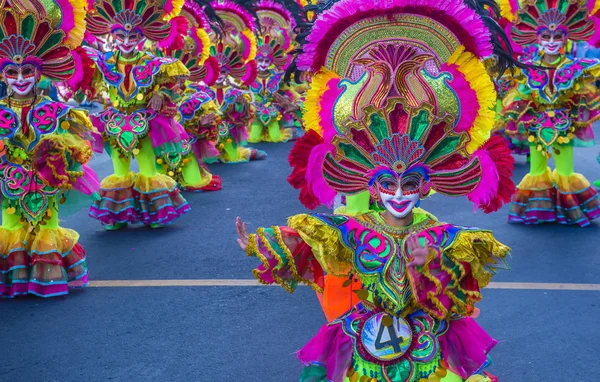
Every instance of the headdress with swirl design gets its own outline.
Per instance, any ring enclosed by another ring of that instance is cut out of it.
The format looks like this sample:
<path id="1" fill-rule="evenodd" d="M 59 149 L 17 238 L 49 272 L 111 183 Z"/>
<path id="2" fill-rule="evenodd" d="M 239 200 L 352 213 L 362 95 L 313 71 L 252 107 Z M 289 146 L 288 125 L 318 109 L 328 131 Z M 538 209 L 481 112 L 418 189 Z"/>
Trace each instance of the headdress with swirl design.
<path id="1" fill-rule="evenodd" d="M 244 8 L 229 0 L 223 1 L 215 1 L 211 3 L 216 15 L 222 19 L 223 28 L 221 37 L 216 33 L 211 33 L 211 55 L 217 59 L 219 66 L 221 72 L 241 81 L 245 84 L 249 84 L 253 82 L 256 77 L 257 72 L 255 60 L 257 49 L 256 29 L 253 17 Z"/>
<path id="2" fill-rule="evenodd" d="M 546 29 L 552 31 L 559 30 L 563 31 L 567 36 L 569 40 L 576 41 L 588 41 L 594 34 L 595 28 L 590 16 L 586 0 L 526 0 L 521 2 L 519 9 L 513 22 L 512 37 L 516 44 L 525 45 L 537 43 L 539 31 Z"/>
<path id="3" fill-rule="evenodd" d="M 73 56 L 72 51 L 81 44 L 85 30 L 85 16 L 88 9 L 87 0 L 6 0 L 0 2 L 0 69 L 9 64 L 23 65 L 30 64 L 36 66 L 41 74 L 52 80 L 63 81 L 70 78 L 81 69 L 78 64 L 79 60 Z"/>
<path id="4" fill-rule="evenodd" d="M 158 42 L 160 47 L 181 47 L 183 43 L 183 37 L 187 32 L 187 26 L 184 18 L 178 17 L 185 0 L 95 0 L 93 9 L 88 14 L 87 20 L 89 33 L 96 37 L 103 37 L 118 29 L 129 31 L 137 31 L 146 38 L 152 41 Z"/>
<path id="5" fill-rule="evenodd" d="M 314 208 L 320 203 L 329 204 L 337 193 L 354 194 L 369 190 L 379 174 L 392 172 L 401 178 L 411 177 L 420 179 L 424 196 L 431 190 L 450 196 L 466 196 L 478 207 L 488 212 L 498 209 L 504 203 L 509 201 L 514 189 L 511 178 L 514 162 L 504 141 L 500 138 L 489 138 L 494 122 L 493 108 L 496 97 L 494 85 L 481 60 L 491 55 L 499 44 L 487 25 L 491 22 L 461 0 L 369 0 L 365 3 L 352 0 L 341 0 L 319 16 L 306 40 L 302 55 L 298 59 L 298 67 L 313 73 L 311 88 L 306 98 L 304 121 L 309 132 L 296 144 L 290 155 L 290 163 L 294 170 L 288 181 L 301 190 L 301 199 L 307 207 Z"/>

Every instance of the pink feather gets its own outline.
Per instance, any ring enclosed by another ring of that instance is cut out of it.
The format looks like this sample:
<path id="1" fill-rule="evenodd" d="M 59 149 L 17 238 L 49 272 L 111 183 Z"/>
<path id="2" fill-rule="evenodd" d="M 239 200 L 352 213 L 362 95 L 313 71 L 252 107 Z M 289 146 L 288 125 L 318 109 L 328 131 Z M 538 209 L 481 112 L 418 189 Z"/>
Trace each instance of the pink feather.
<path id="1" fill-rule="evenodd" d="M 449 83 L 450 87 L 456 92 L 461 104 L 461 109 L 460 118 L 455 128 L 456 132 L 461 132 L 468 131 L 477 117 L 480 107 L 476 92 L 471 87 L 469 83 L 458 69 L 457 65 L 450 65 L 444 64 L 441 69 L 442 72 L 448 72 L 452 74 L 453 79 Z"/>
<path id="2" fill-rule="evenodd" d="M 62 12 L 62 21 L 60 27 L 65 33 L 65 39 L 69 38 L 69 34 L 75 26 L 73 7 L 71 3 L 67 0 L 56 0 Z"/>
<path id="3" fill-rule="evenodd" d="M 308 165 L 306 171 L 306 181 L 316 197 L 317 197 L 322 204 L 331 207 L 337 193 L 328 185 L 323 175 L 323 166 L 326 155 L 330 153 L 333 154 L 335 150 L 334 146 L 329 143 L 323 143 L 314 147 L 309 156 Z"/>
<path id="4" fill-rule="evenodd" d="M 600 19 L 598 13 L 595 14 L 595 15 L 591 17 L 591 19 L 594 24 L 594 33 L 588 42 L 591 45 L 597 48 L 600 47 Z"/>
<path id="5" fill-rule="evenodd" d="M 82 83 L 84 79 L 84 73 L 82 57 L 80 57 L 80 53 L 86 52 L 82 50 L 81 51 L 73 50 L 71 53 L 75 66 L 74 72 L 72 76 L 66 81 L 70 89 L 78 89 Z"/>
<path id="6" fill-rule="evenodd" d="M 485 148 L 474 151 L 473 158 L 478 158 L 481 166 L 481 180 L 476 188 L 468 194 L 468 198 L 474 205 L 475 210 L 480 207 L 489 204 L 498 193 L 498 187 L 500 179 L 496 165 Z"/>
<path id="7" fill-rule="evenodd" d="M 170 20 L 169 23 L 171 27 L 170 32 L 166 39 L 163 40 L 158 43 L 159 48 L 168 48 L 176 50 L 183 47 L 184 40 L 184 36 L 188 33 L 188 29 L 189 25 L 187 19 L 183 16 L 177 16 Z"/>
<path id="8" fill-rule="evenodd" d="M 340 79 L 335 78 L 327 81 L 327 89 L 322 95 L 319 103 L 320 103 L 321 108 L 319 112 L 320 125 L 322 129 L 322 134 L 325 142 L 331 142 L 334 136 L 338 134 L 338 132 L 334 124 L 333 118 L 334 114 L 332 111 L 338 98 L 343 90 L 338 87 Z"/>

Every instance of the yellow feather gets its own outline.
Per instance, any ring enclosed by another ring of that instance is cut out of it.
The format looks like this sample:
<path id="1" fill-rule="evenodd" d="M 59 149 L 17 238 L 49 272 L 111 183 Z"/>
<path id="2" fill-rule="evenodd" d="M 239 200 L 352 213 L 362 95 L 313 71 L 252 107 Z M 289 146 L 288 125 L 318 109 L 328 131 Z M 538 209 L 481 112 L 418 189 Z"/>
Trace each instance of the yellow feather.
<path id="1" fill-rule="evenodd" d="M 164 16 L 164 20 L 170 20 L 180 14 L 182 9 L 185 2 L 185 0 L 172 0 L 172 3 L 173 7 L 172 11 Z"/>
<path id="2" fill-rule="evenodd" d="M 248 57 L 246 62 L 253 60 L 256 58 L 257 50 L 257 44 L 258 46 L 256 35 L 249 29 L 244 29 L 241 33 L 245 36 L 247 37 L 250 42 L 250 56 Z"/>
<path id="3" fill-rule="evenodd" d="M 467 53 L 461 45 L 448 60 L 448 64 L 453 64 L 457 66 L 459 72 L 463 75 L 473 91 L 475 91 L 479 105 L 479 112 L 468 132 L 471 139 L 467 146 L 467 152 L 472 153 L 484 144 L 489 137 L 495 121 L 495 104 L 497 97 L 494 85 L 483 63 L 472 54 L 468 52 Z"/>
<path id="4" fill-rule="evenodd" d="M 196 32 L 198 37 L 202 44 L 202 49 L 200 53 L 199 62 L 200 60 L 199 64 L 202 64 L 209 58 L 210 54 L 210 49 L 211 43 L 210 38 L 208 34 L 204 29 L 200 28 L 196 28 Z"/>
<path id="5" fill-rule="evenodd" d="M 83 40 L 86 28 L 86 16 L 88 12 L 88 4 L 87 0 L 69 0 L 69 3 L 73 6 L 74 28 L 69 32 L 69 36 L 64 42 L 69 48 L 74 49 L 79 46 L 80 46 Z"/>
<path id="6" fill-rule="evenodd" d="M 323 67 L 317 74 L 313 76 L 310 85 L 310 89 L 307 91 L 303 108 L 304 108 L 303 119 L 305 130 L 313 130 L 322 135 L 322 129 L 320 125 L 320 121 L 319 114 L 321 110 L 321 99 L 323 95 L 328 89 L 327 85 L 330 80 L 340 78 L 337 74 Z"/>

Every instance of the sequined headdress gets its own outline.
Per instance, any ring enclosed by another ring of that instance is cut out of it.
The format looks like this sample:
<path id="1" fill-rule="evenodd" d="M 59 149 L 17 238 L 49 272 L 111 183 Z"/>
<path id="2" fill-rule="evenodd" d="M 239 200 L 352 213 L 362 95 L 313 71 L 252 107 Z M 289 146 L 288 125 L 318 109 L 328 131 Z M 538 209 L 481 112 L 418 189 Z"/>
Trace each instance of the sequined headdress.
<path id="1" fill-rule="evenodd" d="M 220 70 L 230 76 L 241 81 L 245 84 L 249 84 L 253 82 L 257 75 L 255 59 L 257 51 L 256 29 L 253 17 L 247 10 L 231 1 L 226 0 L 212 3 L 211 4 L 215 12 L 221 19 L 223 23 L 223 29 L 220 37 L 217 33 L 211 33 L 211 55 L 217 59 Z"/>
<path id="2" fill-rule="evenodd" d="M 88 7 L 86 0 L 20 0 L 8 1 L 0 1 L 0 71 L 5 65 L 12 64 L 20 65 L 32 64 L 38 68 L 41 74 L 52 80 L 59 81 L 67 80 L 79 70 L 78 61 L 73 57 L 72 50 L 81 44 L 85 30 L 85 17 Z"/>
<path id="3" fill-rule="evenodd" d="M 504 141 L 500 138 L 489 138 L 494 121 L 493 107 L 496 97 L 493 83 L 481 60 L 491 55 L 497 42 L 487 26 L 492 20 L 486 20 L 461 0 L 370 0 L 366 3 L 353 0 L 342 0 L 318 16 L 298 61 L 298 68 L 314 73 L 310 91 L 306 98 L 304 121 L 309 131 L 296 145 L 289 156 L 294 171 L 288 180 L 302 190 L 301 199 L 307 207 L 313 208 L 320 203 L 329 204 L 337 193 L 354 194 L 369 190 L 378 173 L 393 172 L 402 177 L 417 177 L 421 179 L 423 196 L 431 191 L 450 196 L 467 196 L 476 206 L 488 212 L 498 209 L 501 204 L 509 201 L 515 186 L 510 179 L 514 162 Z"/>
<path id="4" fill-rule="evenodd" d="M 172 47 L 167 47 L 163 49 L 165 55 L 179 59 L 187 67 L 190 72 L 188 79 L 192 82 L 196 83 L 203 82 L 209 86 L 211 86 L 217 78 L 219 71 L 218 63 L 215 57 L 210 56 L 210 49 L 211 43 L 209 35 L 211 26 L 205 12 L 204 8 L 192 1 L 187 1 L 182 8 L 180 15 L 185 17 L 189 26 L 187 34 L 185 38 L 183 47 L 179 49 L 175 49 Z"/>
<path id="5" fill-rule="evenodd" d="M 183 42 L 183 37 L 187 32 L 187 26 L 184 18 L 178 17 L 185 0 L 95 0 L 93 9 L 89 13 L 87 18 L 88 26 L 88 32 L 95 37 L 103 37 L 118 29 L 129 31 L 135 30 L 151 41 L 159 42 L 159 46 L 171 46 L 176 45 L 180 47 Z"/>
<path id="6" fill-rule="evenodd" d="M 588 41 L 594 34 L 594 24 L 591 19 L 587 5 L 588 1 L 584 0 L 526 0 L 521 2 L 520 7 L 513 22 L 512 37 L 516 44 L 525 45 L 537 43 L 539 31 L 546 29 L 552 31 L 559 30 L 563 31 L 567 36 L 569 40 L 576 41 Z"/>
<path id="7" fill-rule="evenodd" d="M 291 43 L 293 39 L 293 33 L 296 23 L 290 12 L 280 4 L 270 0 L 261 0 L 255 7 L 261 27 L 258 34 L 258 49 L 257 56 L 270 58 L 275 66 L 281 69 L 285 69 L 288 66 L 290 57 L 287 53 L 291 48 Z"/>

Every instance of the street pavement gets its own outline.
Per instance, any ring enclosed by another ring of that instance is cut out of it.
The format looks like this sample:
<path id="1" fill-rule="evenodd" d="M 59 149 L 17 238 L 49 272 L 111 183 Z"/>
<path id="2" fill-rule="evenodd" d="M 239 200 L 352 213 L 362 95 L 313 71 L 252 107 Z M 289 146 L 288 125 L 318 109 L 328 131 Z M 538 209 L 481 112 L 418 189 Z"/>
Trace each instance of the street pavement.
<path id="1" fill-rule="evenodd" d="M 326 322 L 313 291 L 303 286 L 291 295 L 277 287 L 225 286 L 92 287 L 95 280 L 145 280 L 252 279 L 251 270 L 258 262 L 248 257 L 237 247 L 234 220 L 239 215 L 247 222 L 250 232 L 261 226 L 284 225 L 288 216 L 306 211 L 297 200 L 297 193 L 286 182 L 289 169 L 286 160 L 291 144 L 266 144 L 256 146 L 268 151 L 268 160 L 238 165 L 212 165 L 211 170 L 223 178 L 223 190 L 218 192 L 186 194 L 193 210 L 174 224 L 160 230 L 136 227 L 116 232 L 107 232 L 83 210 L 63 219 L 63 225 L 77 230 L 87 251 L 92 286 L 64 297 L 45 300 L 31 297 L 0 301 L 0 381 L 219 381 L 280 382 L 297 381 L 301 367 L 294 355 Z M 527 289 L 527 285 L 513 284 L 523 289 L 485 289 L 478 321 L 500 342 L 492 353 L 494 363 L 490 370 L 504 382 L 566 382 L 597 379 L 596 355 L 600 353 L 600 291 L 578 290 Z M 422 203 L 423 207 L 447 222 L 491 229 L 501 241 L 512 247 L 511 271 L 500 271 L 494 281 L 518 283 L 573 283 L 600 284 L 600 222 L 586 228 L 554 225 L 532 226 L 507 225 L 507 207 L 492 215 L 475 212 L 467 200 L 434 195 Z M 576 149 L 576 169 L 592 180 L 600 177 L 600 166 L 595 159 L 600 147 Z M 110 174 L 112 164 L 107 156 L 99 156 L 91 163 L 101 177 Z M 520 179 L 528 170 L 524 157 L 518 157 L 515 178 Z"/>

